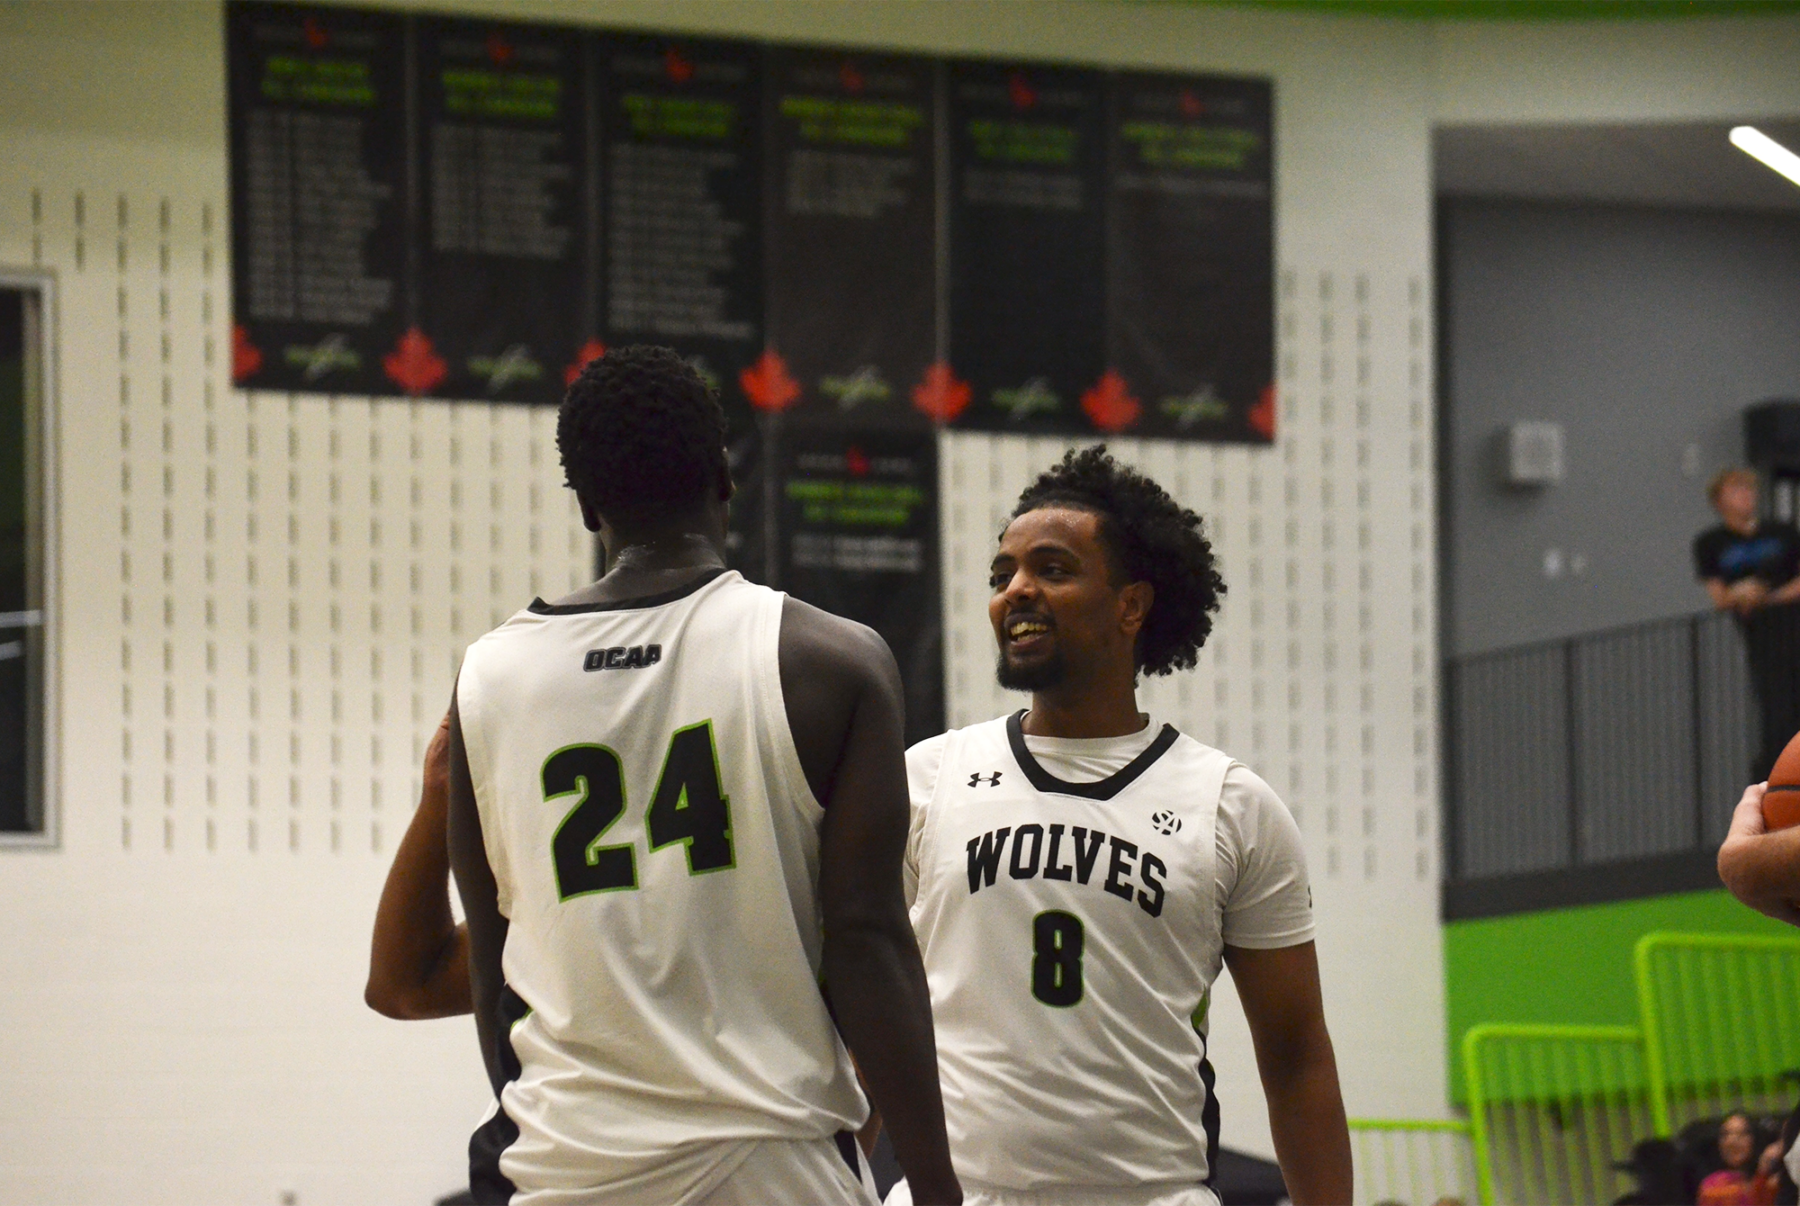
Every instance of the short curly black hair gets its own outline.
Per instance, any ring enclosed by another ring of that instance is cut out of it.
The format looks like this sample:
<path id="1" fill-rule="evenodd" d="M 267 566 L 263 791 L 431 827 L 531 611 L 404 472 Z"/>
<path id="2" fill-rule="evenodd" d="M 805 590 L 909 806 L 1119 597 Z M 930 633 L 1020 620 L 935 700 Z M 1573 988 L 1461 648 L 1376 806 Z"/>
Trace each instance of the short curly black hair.
<path id="1" fill-rule="evenodd" d="M 716 395 L 694 369 L 669 348 L 635 344 L 610 350 L 587 365 L 568 389 L 559 412 L 556 439 L 567 485 L 612 522 L 651 523 L 697 504 L 713 490 L 728 498 L 730 481 L 726 450 L 726 421 Z"/>
<path id="2" fill-rule="evenodd" d="M 1226 589 L 1199 515 L 1176 502 L 1160 485 L 1135 469 L 1116 461 L 1102 444 L 1068 452 L 1059 463 L 1039 476 L 1020 496 L 1012 518 L 1046 507 L 1065 506 L 1092 512 L 1100 516 L 1100 534 L 1124 582 L 1147 581 L 1154 587 L 1154 600 L 1138 639 L 1136 654 L 1139 669 L 1157 676 L 1194 667 Z"/>

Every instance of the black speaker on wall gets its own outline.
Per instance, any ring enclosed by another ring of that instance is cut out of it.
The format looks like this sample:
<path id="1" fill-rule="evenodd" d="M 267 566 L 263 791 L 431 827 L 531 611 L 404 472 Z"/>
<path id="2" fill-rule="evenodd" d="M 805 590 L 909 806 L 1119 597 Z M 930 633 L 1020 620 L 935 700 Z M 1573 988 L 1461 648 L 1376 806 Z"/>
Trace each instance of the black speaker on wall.
<path id="1" fill-rule="evenodd" d="M 1747 406 L 1744 411 L 1746 461 L 1764 473 L 1800 474 L 1800 399 L 1769 399 Z"/>

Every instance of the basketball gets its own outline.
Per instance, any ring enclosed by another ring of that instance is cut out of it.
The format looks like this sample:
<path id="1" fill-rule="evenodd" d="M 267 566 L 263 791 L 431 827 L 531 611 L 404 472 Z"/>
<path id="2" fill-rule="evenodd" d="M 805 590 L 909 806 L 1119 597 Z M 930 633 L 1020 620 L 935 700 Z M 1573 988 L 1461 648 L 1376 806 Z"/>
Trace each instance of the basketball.
<path id="1" fill-rule="evenodd" d="M 1785 746 L 1768 776 L 1768 789 L 1762 804 L 1763 817 L 1768 830 L 1773 831 L 1800 824 L 1800 733 Z"/>

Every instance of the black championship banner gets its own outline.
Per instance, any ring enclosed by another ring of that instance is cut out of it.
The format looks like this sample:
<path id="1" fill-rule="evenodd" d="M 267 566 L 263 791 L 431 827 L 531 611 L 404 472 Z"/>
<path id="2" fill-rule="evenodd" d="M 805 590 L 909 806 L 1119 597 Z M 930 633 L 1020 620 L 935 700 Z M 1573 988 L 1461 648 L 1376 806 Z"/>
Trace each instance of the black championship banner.
<path id="1" fill-rule="evenodd" d="M 1122 73 L 1115 76 L 1109 135 L 1108 249 L 1109 369 L 1102 401 L 1108 418 L 1137 435 L 1267 443 L 1274 437 L 1274 338 L 1271 90 L 1268 81 Z"/>
<path id="2" fill-rule="evenodd" d="M 880 428 L 859 429 L 799 414 L 784 422 L 777 457 L 780 505 L 778 578 L 781 589 L 826 610 L 868 625 L 886 640 L 898 663 L 906 692 L 906 743 L 911 744 L 942 732 L 945 725 L 938 532 L 936 431 L 928 429 Z"/>
<path id="3" fill-rule="evenodd" d="M 1274 438 L 1271 90 L 1268 81 L 937 59 L 511 22 L 227 0 L 235 382 L 247 388 L 548 403 L 607 345 L 653 343 L 675 347 L 720 391 L 742 480 L 735 527 L 743 555 L 772 573 L 779 482 L 759 469 L 787 419 L 803 414 L 876 427 L 931 423 L 1001 432 L 1267 442 Z"/>
<path id="4" fill-rule="evenodd" d="M 566 373 L 591 330 L 578 330 L 579 308 L 571 304 L 584 290 L 587 122 L 583 41 L 574 31 L 551 27 L 426 18 L 415 25 L 423 227 L 413 235 L 427 243 L 419 279 L 420 327 L 444 366 L 444 377 L 426 388 L 450 397 L 557 403 L 564 392 Z"/>
<path id="5" fill-rule="evenodd" d="M 948 116 L 951 169 L 949 212 L 950 365 L 972 390 L 957 426 L 1012 432 L 1095 431 L 1082 412 L 1084 398 L 1100 386 L 1105 354 L 1104 261 L 1105 76 L 1095 71 L 958 62 L 949 67 Z"/>
<path id="6" fill-rule="evenodd" d="M 234 310 L 232 380 L 244 388 L 375 394 L 393 393 L 382 360 L 399 350 L 407 241 L 407 122 L 405 18 L 360 10 L 233 2 L 226 5 Z"/>
<path id="7" fill-rule="evenodd" d="M 854 418 L 912 413 L 938 353 L 935 94 L 937 70 L 933 60 L 796 49 L 773 49 L 768 56 L 769 169 L 767 197 L 769 367 L 779 367 L 800 390 L 791 403 Z"/>
<path id="8" fill-rule="evenodd" d="M 600 79 L 607 344 L 650 343 L 671 346 L 687 357 L 718 390 L 734 429 L 747 420 L 746 404 L 757 396 L 780 394 L 780 383 L 757 376 L 763 341 L 761 94 L 762 50 L 753 43 L 619 34 L 602 37 L 596 56 Z"/>

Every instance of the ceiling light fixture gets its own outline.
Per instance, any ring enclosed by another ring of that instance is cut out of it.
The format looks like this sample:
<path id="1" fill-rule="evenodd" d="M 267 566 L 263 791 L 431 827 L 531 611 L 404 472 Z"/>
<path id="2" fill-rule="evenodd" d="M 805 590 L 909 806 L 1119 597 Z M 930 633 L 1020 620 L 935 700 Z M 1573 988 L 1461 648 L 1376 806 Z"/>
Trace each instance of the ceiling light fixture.
<path id="1" fill-rule="evenodd" d="M 1733 128 L 1728 137 L 1732 144 L 1795 184 L 1800 186 L 1800 156 L 1754 127 L 1746 125 Z"/>

